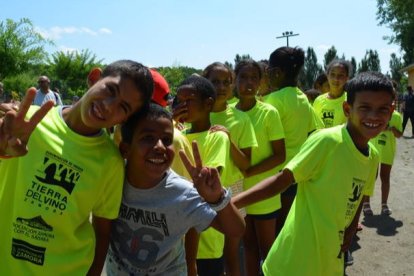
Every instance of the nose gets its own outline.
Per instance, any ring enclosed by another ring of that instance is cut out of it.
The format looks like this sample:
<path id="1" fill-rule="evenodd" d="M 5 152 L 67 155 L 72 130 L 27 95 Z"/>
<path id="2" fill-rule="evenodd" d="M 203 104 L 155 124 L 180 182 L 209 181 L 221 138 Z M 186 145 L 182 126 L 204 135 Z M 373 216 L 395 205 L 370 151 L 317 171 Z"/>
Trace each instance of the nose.
<path id="1" fill-rule="evenodd" d="M 108 98 L 103 101 L 103 105 L 105 109 L 106 112 L 112 112 L 116 104 L 116 99 L 112 98 Z"/>
<path id="2" fill-rule="evenodd" d="M 162 141 L 161 139 L 158 139 L 155 144 L 154 147 L 154 149 L 159 151 L 163 151 L 165 150 L 165 146 Z"/>

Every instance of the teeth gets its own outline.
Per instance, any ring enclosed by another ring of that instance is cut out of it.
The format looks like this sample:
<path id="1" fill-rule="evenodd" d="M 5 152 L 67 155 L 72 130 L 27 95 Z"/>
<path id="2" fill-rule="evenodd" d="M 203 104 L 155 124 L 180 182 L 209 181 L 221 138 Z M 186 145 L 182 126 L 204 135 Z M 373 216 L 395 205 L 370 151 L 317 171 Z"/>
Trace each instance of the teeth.
<path id="1" fill-rule="evenodd" d="M 364 123 L 365 125 L 371 128 L 374 128 L 379 126 L 379 124 L 371 123 Z"/>
<path id="2" fill-rule="evenodd" d="M 149 159 L 148 161 L 152 162 L 150 163 L 159 164 L 163 163 L 166 161 L 163 159 Z"/>
<path id="3" fill-rule="evenodd" d="M 104 118 L 102 114 L 98 108 L 97 105 L 93 105 L 93 110 L 94 112 L 98 118 L 103 120 Z"/>

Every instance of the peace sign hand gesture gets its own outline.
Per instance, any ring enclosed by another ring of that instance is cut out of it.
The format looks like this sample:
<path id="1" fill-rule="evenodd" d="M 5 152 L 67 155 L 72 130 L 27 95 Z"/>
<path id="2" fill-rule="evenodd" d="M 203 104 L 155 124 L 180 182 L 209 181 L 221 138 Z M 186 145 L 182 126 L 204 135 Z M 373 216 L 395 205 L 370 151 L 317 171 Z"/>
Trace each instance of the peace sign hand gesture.
<path id="1" fill-rule="evenodd" d="M 21 103 L 18 111 L 14 110 L 7 111 L 4 116 L 5 117 L 0 118 L 0 156 L 13 157 L 24 156 L 28 152 L 27 145 L 28 141 L 31 134 L 39 123 L 53 106 L 54 105 L 53 101 L 47 102 L 36 111 L 30 119 L 26 120 L 25 117 L 36 94 L 36 88 L 29 88 Z"/>
<path id="2" fill-rule="evenodd" d="M 196 141 L 193 141 L 192 146 L 193 153 L 195 164 L 193 166 L 183 150 L 180 150 L 179 154 L 185 166 L 193 181 L 194 186 L 207 203 L 214 204 L 220 201 L 225 192 L 221 184 L 218 170 L 214 168 L 203 167 L 202 162 Z"/>

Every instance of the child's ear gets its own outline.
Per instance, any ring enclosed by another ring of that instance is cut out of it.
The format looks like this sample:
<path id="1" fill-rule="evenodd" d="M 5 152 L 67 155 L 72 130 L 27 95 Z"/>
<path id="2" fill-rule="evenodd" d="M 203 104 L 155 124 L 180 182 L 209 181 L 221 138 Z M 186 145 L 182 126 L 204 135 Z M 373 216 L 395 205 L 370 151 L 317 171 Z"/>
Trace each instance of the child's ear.
<path id="1" fill-rule="evenodd" d="M 343 104 L 343 110 L 346 117 L 349 118 L 350 116 L 351 105 L 346 101 L 344 101 Z"/>
<path id="2" fill-rule="evenodd" d="M 128 157 L 129 149 L 129 144 L 126 143 L 122 141 L 119 144 L 119 149 L 122 157 L 125 159 Z"/>
<path id="3" fill-rule="evenodd" d="M 94 67 L 89 73 L 87 79 L 88 88 L 90 88 L 92 86 L 101 78 L 102 72 L 101 68 L 97 67 Z"/>
<path id="4" fill-rule="evenodd" d="M 212 110 L 214 105 L 215 101 L 212 97 L 208 97 L 210 98 L 207 98 L 205 102 L 208 107 Z"/>

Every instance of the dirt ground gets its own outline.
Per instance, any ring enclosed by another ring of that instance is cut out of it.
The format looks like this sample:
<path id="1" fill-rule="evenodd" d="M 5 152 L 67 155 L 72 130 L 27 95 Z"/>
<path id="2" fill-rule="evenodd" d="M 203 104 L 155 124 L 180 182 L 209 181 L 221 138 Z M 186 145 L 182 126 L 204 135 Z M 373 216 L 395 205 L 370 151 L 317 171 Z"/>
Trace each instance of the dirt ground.
<path id="1" fill-rule="evenodd" d="M 397 153 L 391 173 L 391 189 L 388 203 L 393 213 L 389 216 L 380 216 L 381 200 L 381 182 L 377 180 L 374 197 L 371 200 L 371 207 L 374 213 L 372 217 L 364 217 L 362 213 L 360 220 L 364 227 L 362 231 L 358 233 L 351 249 L 354 260 L 354 265 L 347 267 L 346 272 L 348 276 L 359 275 L 414 275 L 414 138 L 411 137 L 411 125 L 409 122 L 403 136 L 397 140 Z"/>

